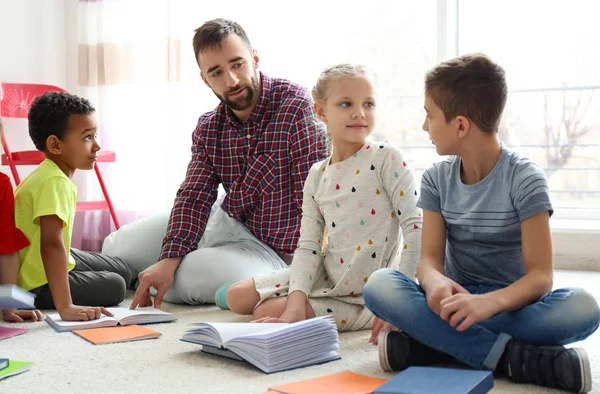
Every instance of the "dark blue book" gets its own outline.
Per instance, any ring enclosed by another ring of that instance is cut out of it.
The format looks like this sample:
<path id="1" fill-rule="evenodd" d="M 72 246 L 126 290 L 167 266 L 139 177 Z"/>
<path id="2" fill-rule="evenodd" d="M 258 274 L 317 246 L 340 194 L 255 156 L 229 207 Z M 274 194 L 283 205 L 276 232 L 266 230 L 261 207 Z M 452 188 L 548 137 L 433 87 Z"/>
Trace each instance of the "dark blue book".
<path id="1" fill-rule="evenodd" d="M 468 369 L 441 368 L 433 367 L 411 367 L 399 373 L 386 383 L 374 390 L 373 394 L 433 394 L 437 393 L 450 394 L 484 394 L 489 392 L 493 388 L 494 380 L 492 372 Z"/>

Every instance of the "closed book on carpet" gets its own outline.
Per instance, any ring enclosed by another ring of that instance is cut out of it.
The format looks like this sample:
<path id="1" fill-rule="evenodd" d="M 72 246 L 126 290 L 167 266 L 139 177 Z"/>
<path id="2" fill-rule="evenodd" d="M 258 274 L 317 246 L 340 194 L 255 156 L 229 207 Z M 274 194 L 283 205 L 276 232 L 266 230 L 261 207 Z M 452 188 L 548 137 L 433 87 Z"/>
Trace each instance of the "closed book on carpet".
<path id="1" fill-rule="evenodd" d="M 95 344 L 103 344 L 124 342 L 159 338 L 163 333 L 144 327 L 137 325 L 129 325 L 125 326 L 107 327 L 93 329 L 79 330 L 73 330 L 73 333 Z"/>
<path id="2" fill-rule="evenodd" d="M 336 360 L 340 358 L 337 352 L 339 345 L 339 336 L 335 322 L 329 317 L 319 317 L 290 324 L 284 323 L 195 323 L 184 335 L 181 340 L 187 342 L 203 345 L 203 351 L 238 360 L 243 360 L 253 365 L 265 373 L 272 373 Z"/>
<path id="3" fill-rule="evenodd" d="M 2 370 L 0 370 L 0 380 L 8 377 L 22 373 L 30 369 L 30 368 L 33 363 L 29 362 L 10 360 L 8 366 Z"/>
<path id="4" fill-rule="evenodd" d="M 29 330 L 27 329 L 22 328 L 4 327 L 0 326 L 0 340 L 4 339 L 23 334 L 29 332 Z"/>
<path id="5" fill-rule="evenodd" d="M 342 371 L 342 372 L 282 385 L 271 386 L 269 390 L 282 394 L 328 394 L 332 393 L 339 394 L 371 394 L 373 390 L 385 383 L 388 379 L 370 377 L 350 371 Z"/>
<path id="6" fill-rule="evenodd" d="M 432 367 L 409 367 L 392 378 L 386 383 L 374 390 L 374 394 L 484 394 L 489 392 L 493 387 L 494 381 L 492 372 L 468 369 L 442 368 Z"/>
<path id="7" fill-rule="evenodd" d="M 45 319 L 47 323 L 57 331 L 62 332 L 67 331 L 107 327 L 122 325 L 145 324 L 168 322 L 175 321 L 177 318 L 170 313 L 151 307 L 145 307 L 132 310 L 128 308 L 105 308 L 114 315 L 113 317 L 103 316 L 97 319 L 86 321 L 65 321 L 61 319 L 59 314 L 48 314 Z"/>
<path id="8" fill-rule="evenodd" d="M 35 296 L 33 293 L 26 291 L 15 285 L 0 285 L 0 309 L 35 309 Z"/>

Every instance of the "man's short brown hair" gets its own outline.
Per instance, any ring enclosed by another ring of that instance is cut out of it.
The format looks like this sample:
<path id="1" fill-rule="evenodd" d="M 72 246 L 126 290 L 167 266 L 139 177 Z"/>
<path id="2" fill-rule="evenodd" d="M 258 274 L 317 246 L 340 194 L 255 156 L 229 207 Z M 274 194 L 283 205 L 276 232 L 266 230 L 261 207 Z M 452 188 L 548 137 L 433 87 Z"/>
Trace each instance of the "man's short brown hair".
<path id="1" fill-rule="evenodd" d="M 425 92 L 432 98 L 434 102 L 444 113 L 447 123 L 458 116 L 465 116 L 478 126 L 482 131 L 489 132 L 497 131 L 507 98 L 507 85 L 503 68 L 493 62 L 485 55 L 481 53 L 475 53 L 457 57 L 443 62 L 426 73 L 425 80 Z"/>
<path id="2" fill-rule="evenodd" d="M 193 38 L 193 47 L 197 63 L 199 53 L 209 49 L 221 48 L 222 41 L 230 34 L 237 34 L 247 46 L 249 51 L 252 52 L 252 47 L 247 35 L 243 28 L 236 22 L 222 18 L 218 18 L 206 22 L 200 27 L 195 30 L 195 34 Z"/>

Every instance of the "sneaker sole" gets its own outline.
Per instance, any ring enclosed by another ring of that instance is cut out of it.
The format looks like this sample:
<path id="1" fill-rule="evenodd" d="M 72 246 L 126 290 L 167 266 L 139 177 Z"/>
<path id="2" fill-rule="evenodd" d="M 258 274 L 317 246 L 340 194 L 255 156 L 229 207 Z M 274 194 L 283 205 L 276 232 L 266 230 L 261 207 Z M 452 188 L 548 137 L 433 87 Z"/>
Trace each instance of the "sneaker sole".
<path id="1" fill-rule="evenodd" d="M 381 368 L 385 371 L 393 371 L 389 364 L 387 350 L 387 338 L 390 331 L 384 331 L 379 333 L 378 338 L 378 351 L 379 361 Z"/>
<path id="2" fill-rule="evenodd" d="M 584 349 L 580 348 L 573 348 L 573 350 L 577 352 L 579 356 L 580 367 L 581 373 L 581 380 L 583 385 L 579 392 L 582 393 L 587 393 L 591 391 L 592 387 L 591 370 L 589 360 L 587 353 Z"/>

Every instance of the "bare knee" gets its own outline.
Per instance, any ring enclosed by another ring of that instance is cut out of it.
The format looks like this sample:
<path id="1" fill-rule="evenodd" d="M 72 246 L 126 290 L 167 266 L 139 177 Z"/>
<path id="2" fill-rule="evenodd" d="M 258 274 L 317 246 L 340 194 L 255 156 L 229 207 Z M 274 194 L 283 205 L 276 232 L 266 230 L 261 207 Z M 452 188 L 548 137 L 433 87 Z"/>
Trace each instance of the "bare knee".
<path id="1" fill-rule="evenodd" d="M 254 319 L 260 319 L 266 317 L 275 317 L 277 318 L 281 316 L 285 310 L 287 302 L 287 297 L 282 297 L 280 298 L 271 298 L 265 301 L 258 307 L 254 311 L 253 315 Z"/>
<path id="2" fill-rule="evenodd" d="M 251 278 L 236 282 L 228 289 L 226 294 L 227 304 L 230 310 L 235 313 L 245 315 L 251 315 L 260 298 L 258 293 L 255 288 L 254 280 Z"/>

